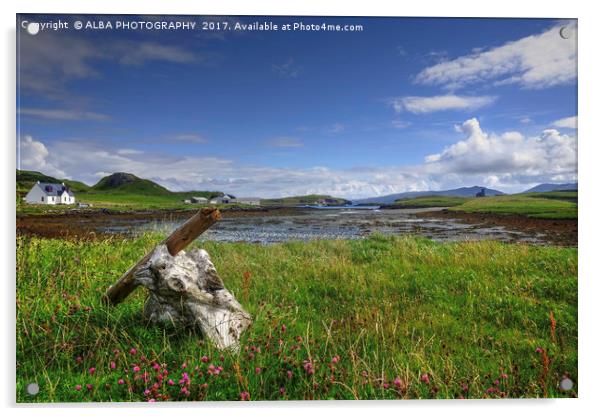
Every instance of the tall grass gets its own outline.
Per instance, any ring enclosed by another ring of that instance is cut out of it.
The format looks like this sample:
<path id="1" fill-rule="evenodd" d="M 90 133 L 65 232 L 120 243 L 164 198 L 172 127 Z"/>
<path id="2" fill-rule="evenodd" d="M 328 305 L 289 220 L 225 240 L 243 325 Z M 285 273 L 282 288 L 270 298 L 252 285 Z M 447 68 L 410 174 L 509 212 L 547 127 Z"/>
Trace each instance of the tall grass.
<path id="1" fill-rule="evenodd" d="M 148 325 L 142 319 L 141 310 L 145 294 L 141 288 L 118 307 L 106 307 L 100 304 L 100 294 L 130 266 L 161 239 L 157 234 L 136 238 L 84 242 L 20 237 L 17 241 L 17 401 L 77 401 L 345 399 L 540 397 L 576 396 L 576 389 L 565 393 L 557 388 L 563 375 L 577 381 L 577 253 L 575 249 L 507 244 L 490 241 L 443 244 L 424 239 L 375 236 L 366 240 L 294 242 L 266 246 L 244 243 L 204 243 L 225 283 L 253 316 L 253 325 L 244 335 L 239 353 L 218 351 L 195 331 Z M 25 386 L 34 381 L 41 386 L 37 396 L 26 395 Z"/>

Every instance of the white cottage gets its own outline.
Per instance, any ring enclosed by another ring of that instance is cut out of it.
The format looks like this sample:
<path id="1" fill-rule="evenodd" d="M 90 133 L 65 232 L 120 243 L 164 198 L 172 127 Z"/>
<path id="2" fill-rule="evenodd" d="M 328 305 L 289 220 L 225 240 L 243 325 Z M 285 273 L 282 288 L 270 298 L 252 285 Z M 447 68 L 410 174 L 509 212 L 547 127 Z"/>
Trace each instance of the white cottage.
<path id="1" fill-rule="evenodd" d="M 75 204 L 75 196 L 64 183 L 59 184 L 55 183 L 46 183 L 38 181 L 27 194 L 24 198 L 27 203 L 34 204 L 46 204 L 50 205 L 63 204 Z"/>

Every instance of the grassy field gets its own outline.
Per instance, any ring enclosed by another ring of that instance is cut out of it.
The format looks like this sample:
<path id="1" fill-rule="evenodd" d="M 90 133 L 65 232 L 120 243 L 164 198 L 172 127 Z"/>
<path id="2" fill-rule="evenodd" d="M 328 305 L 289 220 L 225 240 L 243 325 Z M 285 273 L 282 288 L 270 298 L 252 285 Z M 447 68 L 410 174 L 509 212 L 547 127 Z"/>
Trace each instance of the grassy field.
<path id="1" fill-rule="evenodd" d="M 461 205 L 473 198 L 460 197 L 448 196 L 425 196 L 409 199 L 403 199 L 395 201 L 395 205 L 404 207 L 413 208 L 445 207 L 449 207 Z"/>
<path id="2" fill-rule="evenodd" d="M 577 219 L 577 203 L 558 198 L 556 194 L 571 194 L 555 192 L 548 196 L 548 193 L 517 195 L 513 195 L 479 198 L 472 199 L 461 205 L 449 208 L 452 210 L 474 213 L 510 214 L 523 215 L 536 218 L 561 219 Z M 566 198 L 568 195 L 562 195 Z"/>
<path id="3" fill-rule="evenodd" d="M 114 212 L 131 211 L 161 211 L 184 210 L 198 210 L 201 205 L 184 203 L 183 200 L 188 199 L 192 196 L 198 196 L 198 193 L 177 193 L 166 195 L 149 195 L 114 193 L 81 193 L 77 195 L 77 202 L 87 203 L 91 205 L 87 210 L 106 210 Z M 17 198 L 16 209 L 17 215 L 37 215 L 61 213 L 78 208 L 74 205 L 48 205 L 28 204 Z M 249 205 L 241 204 L 206 204 L 202 206 L 218 207 L 221 210 L 231 209 L 235 207 L 250 207 Z"/>
<path id="4" fill-rule="evenodd" d="M 559 391 L 558 382 L 564 374 L 577 382 L 577 249 L 482 242 L 441 244 L 424 239 L 375 236 L 367 240 L 294 242 L 266 246 L 243 243 L 204 243 L 226 285 L 253 316 L 255 322 L 245 334 L 239 354 L 217 351 L 192 331 L 146 325 L 141 318 L 144 291 L 140 289 L 117 308 L 103 307 L 98 299 L 107 287 L 161 239 L 155 234 L 132 240 L 116 239 L 85 242 L 18 237 L 17 242 L 17 401 L 84 401 L 349 399 L 548 397 L 576 396 L 576 388 L 570 392 Z M 35 398 L 24 393 L 27 383 L 38 382 L 41 391 Z"/>

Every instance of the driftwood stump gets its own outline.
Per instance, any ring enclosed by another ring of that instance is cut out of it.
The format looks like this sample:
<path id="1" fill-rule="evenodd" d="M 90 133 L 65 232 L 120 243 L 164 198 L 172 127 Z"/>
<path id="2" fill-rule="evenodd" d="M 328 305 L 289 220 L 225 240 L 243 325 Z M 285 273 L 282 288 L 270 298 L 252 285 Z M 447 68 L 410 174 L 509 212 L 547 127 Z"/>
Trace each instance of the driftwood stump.
<path id="1" fill-rule="evenodd" d="M 196 326 L 221 349 L 228 348 L 237 349 L 241 333 L 251 324 L 251 317 L 224 286 L 207 252 L 201 249 L 194 249 L 187 253 L 182 250 L 221 218 L 219 211 L 213 208 L 203 208 L 176 230 L 151 252 L 146 255 L 122 275 L 116 283 L 109 287 L 103 297 L 103 301 L 109 305 L 117 305 L 139 286 L 147 287 L 149 294 L 144 309 L 144 315 L 153 323 L 169 323 L 177 326 Z"/>
<path id="2" fill-rule="evenodd" d="M 149 289 L 149 294 L 144 307 L 144 315 L 153 323 L 168 323 L 178 326 L 196 326 L 221 349 L 237 347 L 241 334 L 251 324 L 251 317 L 224 286 L 207 252 L 202 249 L 193 249 L 187 253 L 183 251 L 172 257 L 165 244 L 156 247 L 149 260 L 134 272 L 134 282 Z"/>

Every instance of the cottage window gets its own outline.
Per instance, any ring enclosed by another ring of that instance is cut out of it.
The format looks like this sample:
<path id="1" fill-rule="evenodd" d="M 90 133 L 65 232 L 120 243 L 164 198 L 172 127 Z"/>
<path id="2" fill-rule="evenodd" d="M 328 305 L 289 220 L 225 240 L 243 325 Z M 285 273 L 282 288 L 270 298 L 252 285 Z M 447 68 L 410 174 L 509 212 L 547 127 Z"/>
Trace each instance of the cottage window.
<path id="1" fill-rule="evenodd" d="M 42 201 L 44 201 L 44 197 L 42 195 L 41 200 Z"/>

